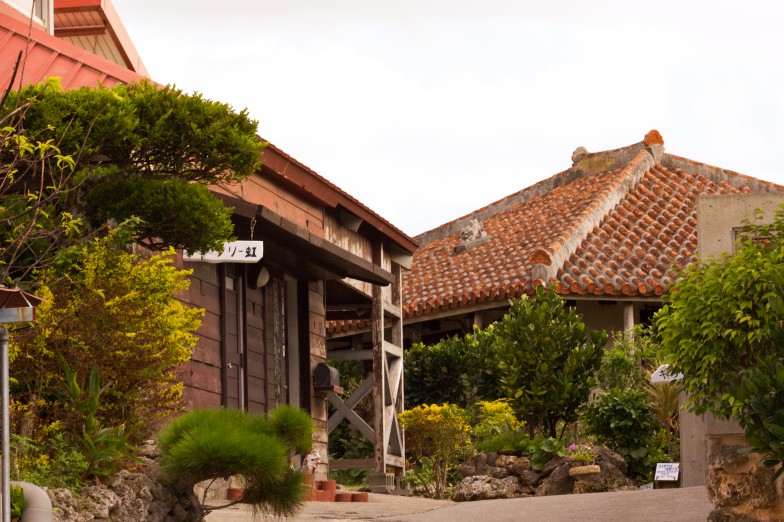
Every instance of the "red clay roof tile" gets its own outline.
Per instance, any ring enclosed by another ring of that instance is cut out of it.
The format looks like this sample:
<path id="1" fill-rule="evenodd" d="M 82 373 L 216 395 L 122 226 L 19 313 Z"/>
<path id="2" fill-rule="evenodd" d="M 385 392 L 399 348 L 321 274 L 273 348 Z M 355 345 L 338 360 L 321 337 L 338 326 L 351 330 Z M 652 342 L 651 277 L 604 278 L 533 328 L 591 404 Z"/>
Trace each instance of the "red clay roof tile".
<path id="1" fill-rule="evenodd" d="M 588 155 L 605 160 L 612 168 L 604 172 L 594 173 L 580 171 L 581 163 L 542 182 L 419 236 L 421 247 L 415 254 L 411 270 L 404 273 L 403 308 L 405 316 L 421 316 L 459 308 L 467 303 L 500 301 L 531 291 L 543 281 L 537 266 L 547 268 L 552 261 L 562 260 L 547 274 L 560 293 L 577 295 L 659 297 L 675 279 L 675 271 L 694 261 L 697 247 L 696 198 L 703 194 L 734 194 L 769 191 L 784 191 L 784 187 L 668 154 L 661 154 L 659 164 L 646 157 L 648 144 L 660 147 L 663 142 L 658 132 L 651 131 L 644 142 L 621 149 Z M 488 238 L 484 243 L 455 254 L 454 247 L 460 244 L 460 229 L 470 219 L 480 219 Z M 596 212 L 602 212 L 595 226 L 586 227 Z"/>

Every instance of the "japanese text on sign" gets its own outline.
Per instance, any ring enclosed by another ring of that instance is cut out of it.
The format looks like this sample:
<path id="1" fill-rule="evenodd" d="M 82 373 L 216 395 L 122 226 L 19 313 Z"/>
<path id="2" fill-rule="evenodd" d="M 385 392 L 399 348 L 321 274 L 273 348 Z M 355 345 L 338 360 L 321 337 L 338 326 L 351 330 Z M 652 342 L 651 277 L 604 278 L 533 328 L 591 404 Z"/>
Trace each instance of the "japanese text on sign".
<path id="1" fill-rule="evenodd" d="M 679 463 L 657 463 L 654 480 L 659 481 L 677 481 L 679 473 Z"/>
<path id="2" fill-rule="evenodd" d="M 656 369 L 651 376 L 651 383 L 664 383 L 673 381 L 678 380 L 683 378 L 683 374 L 672 374 L 668 372 L 668 364 L 663 364 Z"/>
<path id="3" fill-rule="evenodd" d="M 222 252 L 215 251 L 211 250 L 205 253 L 197 252 L 192 255 L 184 254 L 183 257 L 184 261 L 214 263 L 257 263 L 263 256 L 263 241 L 235 241 L 224 243 Z"/>

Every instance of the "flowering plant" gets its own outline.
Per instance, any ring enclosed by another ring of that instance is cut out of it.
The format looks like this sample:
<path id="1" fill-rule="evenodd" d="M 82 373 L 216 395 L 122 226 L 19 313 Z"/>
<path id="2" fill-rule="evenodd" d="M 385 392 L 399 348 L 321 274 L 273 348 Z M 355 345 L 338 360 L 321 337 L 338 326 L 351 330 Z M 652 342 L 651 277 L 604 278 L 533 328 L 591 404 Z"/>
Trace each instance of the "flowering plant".
<path id="1" fill-rule="evenodd" d="M 567 455 L 572 461 L 576 461 L 588 464 L 594 463 L 596 457 L 591 452 L 593 447 L 589 444 L 571 444 L 567 449 Z"/>

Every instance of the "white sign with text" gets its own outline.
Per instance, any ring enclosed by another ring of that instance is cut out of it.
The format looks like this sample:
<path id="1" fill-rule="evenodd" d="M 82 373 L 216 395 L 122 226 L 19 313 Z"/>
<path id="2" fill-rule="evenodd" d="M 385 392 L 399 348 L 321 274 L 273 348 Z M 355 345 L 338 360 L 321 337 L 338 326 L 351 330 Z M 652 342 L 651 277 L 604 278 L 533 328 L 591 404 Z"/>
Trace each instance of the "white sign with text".
<path id="1" fill-rule="evenodd" d="M 654 479 L 656 481 L 677 481 L 679 474 L 679 463 L 657 463 Z"/>
<path id="2" fill-rule="evenodd" d="M 656 369 L 651 376 L 651 383 L 665 383 L 681 379 L 683 378 L 683 374 L 672 374 L 668 372 L 668 364 L 663 364 Z"/>
<path id="3" fill-rule="evenodd" d="M 224 243 L 222 252 L 215 251 L 211 250 L 205 253 L 199 252 L 190 255 L 183 253 L 183 260 L 193 262 L 222 263 L 256 263 L 263 257 L 263 241 L 235 241 Z"/>

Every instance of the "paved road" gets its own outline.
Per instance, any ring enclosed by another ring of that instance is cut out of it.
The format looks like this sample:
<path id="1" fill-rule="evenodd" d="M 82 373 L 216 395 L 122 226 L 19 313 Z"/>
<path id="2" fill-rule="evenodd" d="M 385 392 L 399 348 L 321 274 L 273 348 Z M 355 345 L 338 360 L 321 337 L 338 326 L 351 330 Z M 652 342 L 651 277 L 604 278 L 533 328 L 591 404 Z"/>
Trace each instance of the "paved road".
<path id="1" fill-rule="evenodd" d="M 618 492 L 511 499 L 458 503 L 417 498 L 410 498 L 381 495 L 371 495 L 369 503 L 334 503 L 308 502 L 297 517 L 289 520 L 330 522 L 351 521 L 422 522 L 559 522 L 563 521 L 598 522 L 704 522 L 712 509 L 704 487 L 627 491 Z M 210 522 L 235 522 L 252 520 L 252 512 L 245 507 L 213 512 L 206 520 Z"/>

